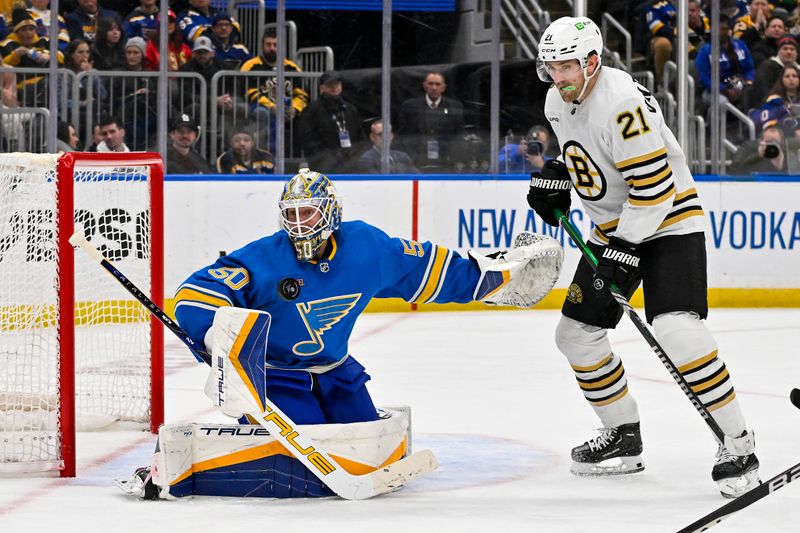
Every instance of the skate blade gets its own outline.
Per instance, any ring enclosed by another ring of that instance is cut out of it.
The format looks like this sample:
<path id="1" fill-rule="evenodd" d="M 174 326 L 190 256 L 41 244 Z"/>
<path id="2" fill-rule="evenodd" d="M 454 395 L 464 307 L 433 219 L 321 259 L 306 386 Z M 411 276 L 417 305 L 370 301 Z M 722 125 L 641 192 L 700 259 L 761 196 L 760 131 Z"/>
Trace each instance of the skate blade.
<path id="1" fill-rule="evenodd" d="M 113 481 L 116 486 L 124 493 L 128 495 L 137 496 L 141 496 L 143 492 L 141 483 L 136 484 L 133 480 L 114 479 Z"/>
<path id="2" fill-rule="evenodd" d="M 757 470 L 751 470 L 742 476 L 722 479 L 717 481 L 720 492 L 723 497 L 729 499 L 734 499 L 738 497 L 761 484 L 761 481 Z"/>
<path id="3" fill-rule="evenodd" d="M 629 457 L 621 457 L 609 459 L 598 463 L 587 463 L 573 462 L 570 469 L 571 473 L 577 476 L 603 476 L 631 474 L 643 471 L 645 467 L 644 463 L 640 456 L 631 456 Z"/>

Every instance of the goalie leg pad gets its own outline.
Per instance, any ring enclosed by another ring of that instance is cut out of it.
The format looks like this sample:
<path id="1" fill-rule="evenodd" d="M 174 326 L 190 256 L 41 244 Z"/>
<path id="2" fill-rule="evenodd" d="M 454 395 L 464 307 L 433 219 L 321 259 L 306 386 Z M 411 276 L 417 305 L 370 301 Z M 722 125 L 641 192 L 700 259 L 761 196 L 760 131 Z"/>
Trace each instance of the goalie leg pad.
<path id="1" fill-rule="evenodd" d="M 284 498 L 329 496 L 335 495 L 296 459 L 261 426 L 246 426 L 207 424 L 191 424 L 175 426 L 162 426 L 159 432 L 158 466 L 153 468 L 153 478 L 161 488 L 162 498 L 170 498 L 195 495 Z M 380 420 L 350 424 L 325 424 L 303 426 L 310 436 L 328 451 L 336 462 L 351 474 L 364 474 L 394 462 L 405 456 L 410 449 L 410 416 L 407 409 L 394 409 L 382 411 Z"/>
<path id="2" fill-rule="evenodd" d="M 583 395 L 595 411 L 605 428 L 613 428 L 639 421 L 638 407 L 629 391 L 624 368 L 620 357 L 612 351 L 607 335 L 607 329 L 585 324 L 562 315 L 556 330 L 556 344 L 560 351 L 567 357 Z"/>

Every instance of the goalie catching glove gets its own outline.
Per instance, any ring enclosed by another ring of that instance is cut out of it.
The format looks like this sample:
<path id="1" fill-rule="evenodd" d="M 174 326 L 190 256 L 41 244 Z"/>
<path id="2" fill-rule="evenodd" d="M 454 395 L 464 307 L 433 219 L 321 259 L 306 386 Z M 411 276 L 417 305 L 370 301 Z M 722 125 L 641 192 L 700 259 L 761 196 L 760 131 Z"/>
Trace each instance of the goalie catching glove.
<path id="1" fill-rule="evenodd" d="M 555 208 L 566 214 L 571 206 L 571 189 L 572 185 L 566 164 L 559 160 L 552 159 L 545 162 L 541 171 L 531 173 L 531 180 L 527 200 L 531 208 L 541 217 L 543 221 L 552 226 L 559 227 L 559 222 L 554 213 Z"/>
<path id="2" fill-rule="evenodd" d="M 551 237 L 522 231 L 515 239 L 513 249 L 509 251 L 501 251 L 485 256 L 470 249 L 469 257 L 477 263 L 481 271 L 473 299 L 494 305 L 507 305 L 525 308 L 532 307 L 548 294 L 558 279 L 563 261 L 564 251 L 560 244 Z"/>

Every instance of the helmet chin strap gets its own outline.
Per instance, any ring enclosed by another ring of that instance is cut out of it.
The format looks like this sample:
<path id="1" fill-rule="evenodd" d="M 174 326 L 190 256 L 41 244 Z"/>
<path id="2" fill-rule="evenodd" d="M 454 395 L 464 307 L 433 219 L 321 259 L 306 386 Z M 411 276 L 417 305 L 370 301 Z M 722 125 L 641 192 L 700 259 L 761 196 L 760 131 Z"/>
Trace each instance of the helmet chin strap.
<path id="1" fill-rule="evenodd" d="M 577 98 L 573 102 L 574 105 L 580 105 L 583 97 L 589 85 L 589 81 L 599 72 L 600 68 L 600 63 L 598 62 L 594 71 L 591 76 L 588 76 L 588 66 L 582 69 L 585 80 L 585 82 Z"/>

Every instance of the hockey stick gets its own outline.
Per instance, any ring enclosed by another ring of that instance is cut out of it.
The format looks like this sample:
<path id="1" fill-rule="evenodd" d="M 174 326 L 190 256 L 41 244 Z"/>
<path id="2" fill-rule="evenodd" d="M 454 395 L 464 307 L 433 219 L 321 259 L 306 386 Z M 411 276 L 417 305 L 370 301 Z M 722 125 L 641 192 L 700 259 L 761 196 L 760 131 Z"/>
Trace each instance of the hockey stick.
<path id="1" fill-rule="evenodd" d="M 265 396 L 263 400 L 265 411 L 259 414 L 247 413 L 270 432 L 284 447 L 319 479 L 341 498 L 351 500 L 367 499 L 391 491 L 416 478 L 432 471 L 437 467 L 436 458 L 430 450 L 420 451 L 368 474 L 354 475 L 346 471 L 333 460 L 328 453 L 307 435 L 301 427 L 296 424 Z M 212 358 L 195 343 L 188 334 L 111 263 L 86 239 L 83 231 L 77 231 L 70 237 L 69 242 L 74 246 L 78 246 L 111 275 L 153 315 L 169 329 L 194 353 L 210 364 Z"/>
<path id="2" fill-rule="evenodd" d="M 800 477 L 800 462 L 759 485 L 735 499 L 680 530 L 676 533 L 695 533 L 707 530 L 731 515 L 747 507 L 787 485 Z M 800 390 L 796 388 L 791 391 L 790 399 L 794 406 L 800 409 Z"/>
<path id="3" fill-rule="evenodd" d="M 612 283 L 610 287 L 610 293 L 630 319 L 663 364 L 702 417 L 720 444 L 725 444 L 725 434 L 710 413 L 668 356 L 650 331 L 645 323 L 632 307 L 629 301 L 616 285 Z M 592 251 L 583 240 L 577 230 L 561 210 L 554 209 L 554 213 L 575 244 L 579 247 L 584 257 L 595 270 L 598 262 Z"/>

